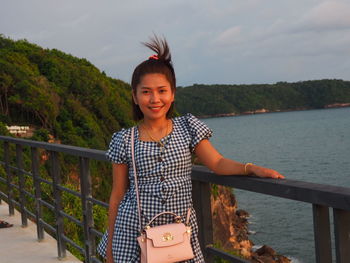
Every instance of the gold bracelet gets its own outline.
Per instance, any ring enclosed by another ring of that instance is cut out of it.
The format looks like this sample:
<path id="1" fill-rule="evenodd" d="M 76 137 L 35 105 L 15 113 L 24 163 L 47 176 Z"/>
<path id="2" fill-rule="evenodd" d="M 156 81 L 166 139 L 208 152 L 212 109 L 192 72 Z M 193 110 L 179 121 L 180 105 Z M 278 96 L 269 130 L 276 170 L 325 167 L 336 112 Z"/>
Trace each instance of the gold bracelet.
<path id="1" fill-rule="evenodd" d="M 249 175 L 247 173 L 247 166 L 249 165 L 253 165 L 253 163 L 246 163 L 244 167 L 244 171 L 245 175 Z"/>

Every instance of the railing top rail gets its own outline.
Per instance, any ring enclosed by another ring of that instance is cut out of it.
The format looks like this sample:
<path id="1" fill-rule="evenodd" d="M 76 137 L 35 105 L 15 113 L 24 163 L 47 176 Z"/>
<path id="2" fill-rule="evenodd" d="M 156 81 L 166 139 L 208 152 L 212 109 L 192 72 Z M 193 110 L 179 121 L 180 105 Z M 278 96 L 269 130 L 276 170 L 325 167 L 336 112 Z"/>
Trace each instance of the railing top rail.
<path id="1" fill-rule="evenodd" d="M 192 171 L 192 179 L 199 181 L 211 183 L 228 186 L 250 191 L 284 198 L 294 200 L 315 204 L 324 205 L 326 206 L 350 211 L 350 188 L 329 185 L 293 180 L 267 179 L 251 177 L 244 177 L 244 181 L 241 176 L 218 176 L 205 167 L 197 165 L 194 165 Z"/>
<path id="2" fill-rule="evenodd" d="M 102 161 L 107 161 L 107 158 L 105 156 L 105 151 L 87 148 L 68 145 L 51 143 L 36 141 L 32 140 L 15 138 L 7 136 L 0 136 L 0 140 L 25 146 L 35 147 L 45 149 L 51 151 L 53 151 L 65 153 L 73 155 L 78 156 L 89 158 Z"/>

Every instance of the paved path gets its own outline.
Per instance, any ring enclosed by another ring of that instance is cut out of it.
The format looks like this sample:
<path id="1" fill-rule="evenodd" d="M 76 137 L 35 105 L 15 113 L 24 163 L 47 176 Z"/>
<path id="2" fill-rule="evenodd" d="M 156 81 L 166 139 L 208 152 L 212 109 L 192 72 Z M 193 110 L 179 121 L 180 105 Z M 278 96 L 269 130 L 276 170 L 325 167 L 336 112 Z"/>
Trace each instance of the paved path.
<path id="1" fill-rule="evenodd" d="M 21 220 L 20 213 L 16 210 L 14 216 L 9 216 L 9 211 L 7 205 L 3 200 L 0 205 L 0 219 L 8 222 L 14 224 L 14 226 L 9 228 L 0 228 L 0 263 L 60 263 L 58 262 L 67 263 L 82 263 L 67 251 L 67 257 L 61 261 L 57 257 L 57 247 L 56 240 L 46 233 L 44 241 L 38 242 L 36 236 L 36 225 L 28 219 L 28 227 L 24 228 L 21 227 Z"/>

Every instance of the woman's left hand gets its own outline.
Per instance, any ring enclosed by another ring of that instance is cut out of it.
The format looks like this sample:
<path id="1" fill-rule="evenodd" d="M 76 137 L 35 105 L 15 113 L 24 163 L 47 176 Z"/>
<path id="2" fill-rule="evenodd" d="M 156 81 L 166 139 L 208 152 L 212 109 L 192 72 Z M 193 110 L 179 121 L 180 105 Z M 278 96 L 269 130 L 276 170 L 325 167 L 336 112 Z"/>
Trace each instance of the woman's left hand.
<path id="1" fill-rule="evenodd" d="M 255 165 L 252 165 L 250 168 L 250 172 L 259 177 L 266 178 L 280 179 L 284 179 L 285 177 L 278 172 L 272 169 L 259 166 Z"/>

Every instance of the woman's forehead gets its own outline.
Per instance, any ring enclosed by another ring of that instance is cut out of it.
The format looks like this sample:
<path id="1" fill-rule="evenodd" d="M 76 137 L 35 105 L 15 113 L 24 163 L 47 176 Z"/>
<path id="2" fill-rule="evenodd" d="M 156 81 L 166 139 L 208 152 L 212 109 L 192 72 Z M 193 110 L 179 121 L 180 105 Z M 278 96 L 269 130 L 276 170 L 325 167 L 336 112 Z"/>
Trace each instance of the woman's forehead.
<path id="1" fill-rule="evenodd" d="M 156 73 L 150 73 L 148 74 L 144 74 L 146 75 L 142 76 L 140 82 L 138 86 L 143 87 L 153 88 L 162 87 L 167 87 L 171 85 L 164 74 Z"/>

